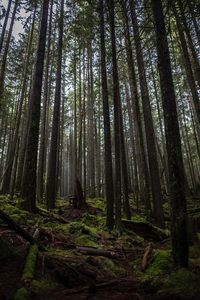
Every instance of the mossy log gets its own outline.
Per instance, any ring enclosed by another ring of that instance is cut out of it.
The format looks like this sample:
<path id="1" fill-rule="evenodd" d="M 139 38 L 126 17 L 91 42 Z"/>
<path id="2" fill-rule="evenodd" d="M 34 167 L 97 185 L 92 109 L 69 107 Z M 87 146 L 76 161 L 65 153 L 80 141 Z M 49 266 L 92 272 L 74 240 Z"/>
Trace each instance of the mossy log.
<path id="1" fill-rule="evenodd" d="M 23 285 L 23 287 L 17 290 L 17 291 L 14 297 L 14 300 L 27 300 L 29 299 L 29 295 L 28 288 L 29 288 L 31 283 L 34 278 L 35 271 L 36 267 L 38 252 L 38 246 L 36 245 L 31 245 L 29 249 L 28 255 L 27 255 L 25 264 L 21 280 Z"/>
<path id="2" fill-rule="evenodd" d="M 145 222 L 139 222 L 124 220 L 122 220 L 122 224 L 126 229 L 134 231 L 137 235 L 141 236 L 146 239 L 150 239 L 156 241 L 161 241 L 169 237 L 167 233 L 163 230 L 157 227 L 156 227 L 149 223 Z"/>
<path id="3" fill-rule="evenodd" d="M 34 277 L 35 269 L 37 260 L 38 252 L 38 246 L 36 245 L 31 245 L 29 251 L 28 255 L 27 256 L 26 261 L 23 272 L 22 278 L 22 282 L 27 283 L 28 281 L 28 283 L 32 281 Z"/>
<path id="4" fill-rule="evenodd" d="M 20 235 L 31 244 L 31 245 L 36 244 L 39 246 L 40 250 L 45 250 L 45 248 L 41 245 L 39 245 L 37 241 L 34 239 L 32 235 L 18 224 L 7 214 L 1 210 L 0 211 L 0 219 L 1 219 L 7 224 L 9 228 L 13 230 Z"/>

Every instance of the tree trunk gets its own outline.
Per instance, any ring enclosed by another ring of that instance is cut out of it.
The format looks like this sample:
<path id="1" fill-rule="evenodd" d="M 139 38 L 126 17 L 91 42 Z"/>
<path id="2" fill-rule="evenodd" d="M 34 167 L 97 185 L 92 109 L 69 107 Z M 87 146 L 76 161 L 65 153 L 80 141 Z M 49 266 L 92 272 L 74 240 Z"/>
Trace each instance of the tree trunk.
<path id="1" fill-rule="evenodd" d="M 166 141 L 168 160 L 168 167 L 170 176 L 169 180 L 170 186 L 170 195 L 172 215 L 172 225 L 171 229 L 172 239 L 172 249 L 175 263 L 186 268 L 188 265 L 188 252 L 187 229 L 187 221 L 186 200 L 184 190 L 184 172 L 181 148 L 181 144 L 175 97 L 171 66 L 168 44 L 163 12 L 162 4 L 160 0 L 151 0 L 156 35 L 159 71 L 163 106 L 165 127 Z"/>

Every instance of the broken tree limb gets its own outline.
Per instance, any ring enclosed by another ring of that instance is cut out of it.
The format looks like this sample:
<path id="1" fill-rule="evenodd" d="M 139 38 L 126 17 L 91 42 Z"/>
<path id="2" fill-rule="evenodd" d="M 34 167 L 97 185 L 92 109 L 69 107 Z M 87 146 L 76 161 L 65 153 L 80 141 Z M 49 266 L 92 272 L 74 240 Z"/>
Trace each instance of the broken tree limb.
<path id="1" fill-rule="evenodd" d="M 152 243 L 149 243 L 145 250 L 143 257 L 142 264 L 142 271 L 146 271 L 145 270 L 149 264 L 150 260 L 151 260 L 153 251 L 153 247 Z"/>
<path id="2" fill-rule="evenodd" d="M 123 225 L 126 229 L 134 231 L 137 235 L 141 236 L 146 239 L 151 239 L 155 241 L 161 241 L 169 237 L 169 235 L 163 230 L 152 225 L 152 224 L 145 222 L 138 222 L 134 221 L 122 220 L 122 223 Z"/>
<path id="3" fill-rule="evenodd" d="M 9 228 L 13 230 L 20 235 L 32 245 L 34 244 L 38 245 L 39 249 L 44 251 L 46 249 L 36 241 L 31 234 L 14 221 L 10 216 L 1 210 L 0 211 L 0 219 L 1 219 L 7 224 Z"/>

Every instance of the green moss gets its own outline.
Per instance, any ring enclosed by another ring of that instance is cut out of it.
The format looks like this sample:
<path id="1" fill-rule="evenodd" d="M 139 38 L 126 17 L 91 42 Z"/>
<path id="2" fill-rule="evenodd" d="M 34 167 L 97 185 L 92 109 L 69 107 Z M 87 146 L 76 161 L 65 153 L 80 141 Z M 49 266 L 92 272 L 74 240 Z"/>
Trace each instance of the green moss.
<path id="1" fill-rule="evenodd" d="M 113 262 L 114 261 L 110 259 L 105 257 L 98 257 L 98 260 L 100 268 L 108 275 L 112 277 L 116 277 L 118 275 L 123 275 L 125 274 L 125 270 L 120 267 Z"/>
<path id="2" fill-rule="evenodd" d="M 12 218 L 19 224 L 22 225 L 27 223 L 25 222 L 29 219 L 31 219 L 31 214 L 26 211 L 22 210 L 17 207 L 7 203 L 2 205 L 1 206 L 2 210 L 6 213 Z"/>
<path id="3" fill-rule="evenodd" d="M 143 245 L 144 241 L 144 239 L 133 232 L 131 231 L 125 230 L 119 238 L 118 238 L 116 243 L 121 247 L 129 248 L 133 248 L 133 246 L 138 245 Z"/>
<path id="4" fill-rule="evenodd" d="M 153 260 L 150 264 L 146 271 L 146 274 L 154 277 L 155 276 L 159 276 L 167 274 L 171 272 L 174 266 L 172 256 L 170 251 L 162 250 L 157 250 L 153 258 Z"/>
<path id="5" fill-rule="evenodd" d="M 51 255 L 58 256 L 71 257 L 75 255 L 76 254 L 72 251 L 74 250 L 66 250 L 53 248 L 49 248 L 51 249 L 48 249 L 48 253 Z"/>
<path id="6" fill-rule="evenodd" d="M 90 226 L 95 224 L 98 225 L 97 218 L 97 216 L 87 213 L 85 213 L 82 218 L 82 222 L 87 225 Z"/>
<path id="7" fill-rule="evenodd" d="M 25 288 L 19 288 L 14 297 L 14 300 L 28 300 L 28 295 L 29 297 L 27 289 Z"/>
<path id="8" fill-rule="evenodd" d="M 142 216 L 138 214 L 134 214 L 131 219 L 136 222 L 146 222 L 146 219 Z"/>
<path id="9" fill-rule="evenodd" d="M 97 242 L 97 239 L 93 237 L 86 235 L 82 235 L 75 238 L 75 240 L 76 244 L 80 246 L 96 247 L 101 248 L 101 244 L 100 246 Z"/>
<path id="10" fill-rule="evenodd" d="M 48 289 L 52 287 L 54 285 L 56 285 L 54 283 L 44 279 L 40 280 L 33 280 L 31 284 L 32 288 L 37 290 L 42 289 Z"/>
<path id="11" fill-rule="evenodd" d="M 23 281 L 32 280 L 34 276 L 36 261 L 37 261 L 38 249 L 37 245 L 31 245 L 29 251 L 27 258 L 26 257 L 26 262 L 23 273 L 22 278 Z"/>
<path id="12" fill-rule="evenodd" d="M 94 199 L 89 198 L 87 199 L 87 203 L 92 206 L 104 212 L 106 208 L 106 202 L 104 198 L 98 197 L 100 198 L 92 198 Z"/>

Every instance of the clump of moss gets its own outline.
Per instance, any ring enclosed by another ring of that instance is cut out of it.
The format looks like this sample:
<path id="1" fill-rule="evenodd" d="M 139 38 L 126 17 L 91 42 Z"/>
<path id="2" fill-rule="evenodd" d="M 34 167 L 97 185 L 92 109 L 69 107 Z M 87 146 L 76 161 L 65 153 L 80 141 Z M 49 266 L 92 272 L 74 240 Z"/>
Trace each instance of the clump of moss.
<path id="1" fill-rule="evenodd" d="M 131 219 L 136 222 L 146 222 L 146 219 L 142 216 L 138 214 L 134 214 Z"/>
<path id="2" fill-rule="evenodd" d="M 21 225 L 27 224 L 26 223 L 29 218 L 30 220 L 30 213 L 24 210 L 20 209 L 17 207 L 7 203 L 5 205 L 5 203 L 1 205 L 2 209 L 6 213 L 16 222 Z"/>
<path id="3" fill-rule="evenodd" d="M 80 246 L 94 247 L 97 248 L 95 247 L 101 248 L 101 246 L 97 243 L 97 239 L 94 237 L 93 237 L 86 235 L 79 235 L 81 236 L 77 236 L 75 239 L 76 244 Z"/>
<path id="4" fill-rule="evenodd" d="M 162 250 L 157 250 L 153 258 L 153 260 L 149 266 L 146 271 L 146 274 L 154 277 L 155 276 L 159 276 L 164 275 L 170 273 L 173 269 L 174 266 L 172 256 L 170 251 Z"/>
<path id="5" fill-rule="evenodd" d="M 87 225 L 89 226 L 92 225 L 97 224 L 97 217 L 94 215 L 87 213 L 85 213 L 82 218 L 82 222 Z"/>
<path id="6" fill-rule="evenodd" d="M 27 289 L 23 287 L 23 288 L 18 289 L 18 290 L 15 295 L 14 298 L 14 300 L 28 300 L 28 295 L 29 297 Z"/>
<path id="7" fill-rule="evenodd" d="M 52 287 L 53 284 L 54 286 L 54 283 L 44 279 L 40 280 L 33 280 L 31 284 L 32 288 L 37 290 L 42 289 L 48 289 Z"/>
<path id="8" fill-rule="evenodd" d="M 119 237 L 118 238 L 116 243 L 121 247 L 130 248 L 131 248 L 136 245 L 143 245 L 144 241 L 144 239 L 133 232 L 132 231 L 124 230 L 121 236 Z"/>
<path id="9" fill-rule="evenodd" d="M 110 259 L 105 257 L 98 257 L 99 268 L 103 270 L 108 275 L 112 277 L 116 277 L 118 275 L 125 275 L 125 270 L 118 266 L 113 262 L 114 261 Z"/>
<path id="10" fill-rule="evenodd" d="M 104 198 L 98 197 L 100 198 L 96 198 L 90 199 L 92 198 L 87 199 L 87 203 L 92 205 L 94 207 L 104 212 L 105 211 L 105 207 L 106 203 Z"/>
<path id="11" fill-rule="evenodd" d="M 24 282 L 32 280 L 34 276 L 35 269 L 37 258 L 38 253 L 38 249 L 37 245 L 32 245 L 29 250 L 29 252 L 27 257 L 25 266 L 23 272 L 22 279 Z"/>

